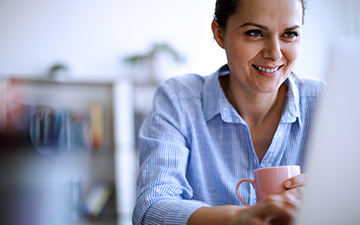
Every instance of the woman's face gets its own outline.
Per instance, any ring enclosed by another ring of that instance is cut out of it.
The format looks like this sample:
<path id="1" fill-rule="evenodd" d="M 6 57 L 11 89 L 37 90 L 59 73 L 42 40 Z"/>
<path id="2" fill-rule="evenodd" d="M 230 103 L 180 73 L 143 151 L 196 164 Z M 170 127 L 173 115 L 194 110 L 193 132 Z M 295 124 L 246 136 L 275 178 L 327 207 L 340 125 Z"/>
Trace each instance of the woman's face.
<path id="1" fill-rule="evenodd" d="M 231 79 L 241 86 L 257 92 L 268 93 L 276 91 L 288 76 L 292 69 L 300 53 L 301 49 L 302 13 L 302 8 L 301 1 L 297 0 L 241 0 L 237 12 L 229 17 L 225 30 L 219 27 L 216 22 L 213 22 L 213 28 L 214 36 L 219 45 L 226 50 Z"/>

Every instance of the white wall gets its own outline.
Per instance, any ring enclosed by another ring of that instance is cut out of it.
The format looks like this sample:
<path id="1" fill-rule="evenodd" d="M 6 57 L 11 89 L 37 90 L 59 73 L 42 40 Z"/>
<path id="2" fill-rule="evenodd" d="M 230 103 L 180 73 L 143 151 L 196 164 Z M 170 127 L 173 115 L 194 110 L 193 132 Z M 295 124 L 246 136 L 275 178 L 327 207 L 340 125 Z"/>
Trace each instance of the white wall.
<path id="1" fill-rule="evenodd" d="M 0 0 L 0 74 L 13 74 L 20 75 L 43 74 L 51 64 L 57 61 L 62 61 L 69 64 L 73 75 L 79 77 L 109 77 L 118 76 L 128 72 L 122 63 L 122 58 L 127 55 L 144 51 L 155 41 L 166 41 L 170 43 L 187 57 L 187 63 L 181 66 L 173 65 L 178 71 L 170 71 L 171 75 L 185 73 L 185 71 L 208 73 L 217 67 L 212 61 L 212 53 L 218 47 L 213 43 L 210 25 L 215 1 L 203 0 L 185 0 L 177 1 L 155 0 L 151 1 L 141 0 L 126 1 L 122 0 L 36 0 L 30 1 L 22 0 Z"/>
<path id="2" fill-rule="evenodd" d="M 55 62 L 60 61 L 67 63 L 70 67 L 72 76 L 76 78 L 105 79 L 131 74 L 132 70 L 121 62 L 126 55 L 145 51 L 154 41 L 167 41 L 187 57 L 187 63 L 178 66 L 170 61 L 163 61 L 160 67 L 160 74 L 165 78 L 170 76 L 193 72 L 203 74 L 211 73 L 226 62 L 224 53 L 213 40 L 210 26 L 214 8 L 215 0 L 181 0 L 176 1 L 158 0 L 149 1 L 145 0 L 31 0 L 0 0 L 0 76 L 44 76 L 49 66 Z M 310 0 L 304 29 L 304 49 L 295 70 L 300 77 L 307 76 L 321 77 L 324 62 L 327 56 L 326 49 L 333 39 L 340 35 L 347 34 L 359 35 L 360 20 L 358 14 L 356 23 L 356 8 L 360 11 L 359 0 Z"/>
<path id="3" fill-rule="evenodd" d="M 305 18 L 305 23 L 303 29 L 303 48 L 302 53 L 294 69 L 296 74 L 301 77 L 313 77 L 326 78 L 326 64 L 330 56 L 330 48 L 335 41 L 341 37 L 350 35 L 360 37 L 360 0 L 308 0 L 308 5 Z"/>

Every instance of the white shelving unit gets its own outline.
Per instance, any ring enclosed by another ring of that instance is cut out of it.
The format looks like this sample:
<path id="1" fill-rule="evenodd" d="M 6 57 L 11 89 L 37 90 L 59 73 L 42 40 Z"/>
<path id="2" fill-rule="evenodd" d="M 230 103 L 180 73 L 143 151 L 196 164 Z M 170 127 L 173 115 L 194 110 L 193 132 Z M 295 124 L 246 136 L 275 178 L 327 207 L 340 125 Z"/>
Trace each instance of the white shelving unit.
<path id="1" fill-rule="evenodd" d="M 34 106 L 46 106 L 56 111 L 85 112 L 89 112 L 89 107 L 93 104 L 101 106 L 102 112 L 101 118 L 103 126 L 102 133 L 102 146 L 98 149 L 82 148 L 65 145 L 53 151 L 50 146 L 48 151 L 42 151 L 44 146 L 38 145 L 35 152 L 18 157 L 13 162 L 9 163 L 16 176 L 9 177 L 8 184 L 20 185 L 22 190 L 26 190 L 30 193 L 36 193 L 34 200 L 26 203 L 35 205 L 33 210 L 39 215 L 35 218 L 37 224 L 94 224 L 108 225 L 113 224 L 131 224 L 131 215 L 135 197 L 136 159 L 135 161 L 133 85 L 131 81 L 125 79 L 112 82 L 71 82 L 60 82 L 44 80 L 20 79 L 1 80 L 0 87 L 0 103 L 2 107 L 0 111 L 0 127 L 5 127 L 4 121 L 8 119 L 5 110 L 7 106 L 6 102 L 19 103 Z M 115 191 L 103 212 L 98 218 L 91 218 L 83 215 L 83 206 L 93 185 L 99 181 L 105 181 L 113 185 Z M 34 141 L 34 126 L 33 123 L 30 127 L 30 133 Z"/>

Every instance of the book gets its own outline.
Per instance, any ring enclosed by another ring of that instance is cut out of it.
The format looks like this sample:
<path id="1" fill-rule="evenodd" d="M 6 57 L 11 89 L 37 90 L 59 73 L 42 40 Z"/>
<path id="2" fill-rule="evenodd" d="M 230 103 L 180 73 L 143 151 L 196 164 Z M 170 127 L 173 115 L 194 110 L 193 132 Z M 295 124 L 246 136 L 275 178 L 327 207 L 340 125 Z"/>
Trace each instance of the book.
<path id="1" fill-rule="evenodd" d="M 98 181 L 92 186 L 86 199 L 85 198 L 84 207 L 84 215 L 95 218 L 100 216 L 106 206 L 114 191 L 113 183 L 104 181 Z"/>
<path id="2" fill-rule="evenodd" d="M 92 136 L 92 149 L 96 151 L 101 149 L 103 143 L 104 133 L 104 116 L 103 107 L 101 104 L 97 103 L 92 103 L 89 108 L 90 124 Z"/>

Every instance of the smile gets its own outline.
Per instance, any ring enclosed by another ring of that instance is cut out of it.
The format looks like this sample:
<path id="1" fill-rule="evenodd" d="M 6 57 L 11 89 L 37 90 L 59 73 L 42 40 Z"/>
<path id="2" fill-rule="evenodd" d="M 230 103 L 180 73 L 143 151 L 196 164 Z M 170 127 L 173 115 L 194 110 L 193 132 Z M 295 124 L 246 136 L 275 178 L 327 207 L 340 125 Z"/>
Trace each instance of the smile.
<path id="1" fill-rule="evenodd" d="M 271 73 L 275 72 L 282 66 L 277 67 L 273 69 L 271 69 L 267 68 L 254 65 L 252 66 L 258 70 L 263 71 L 261 72 Z"/>

